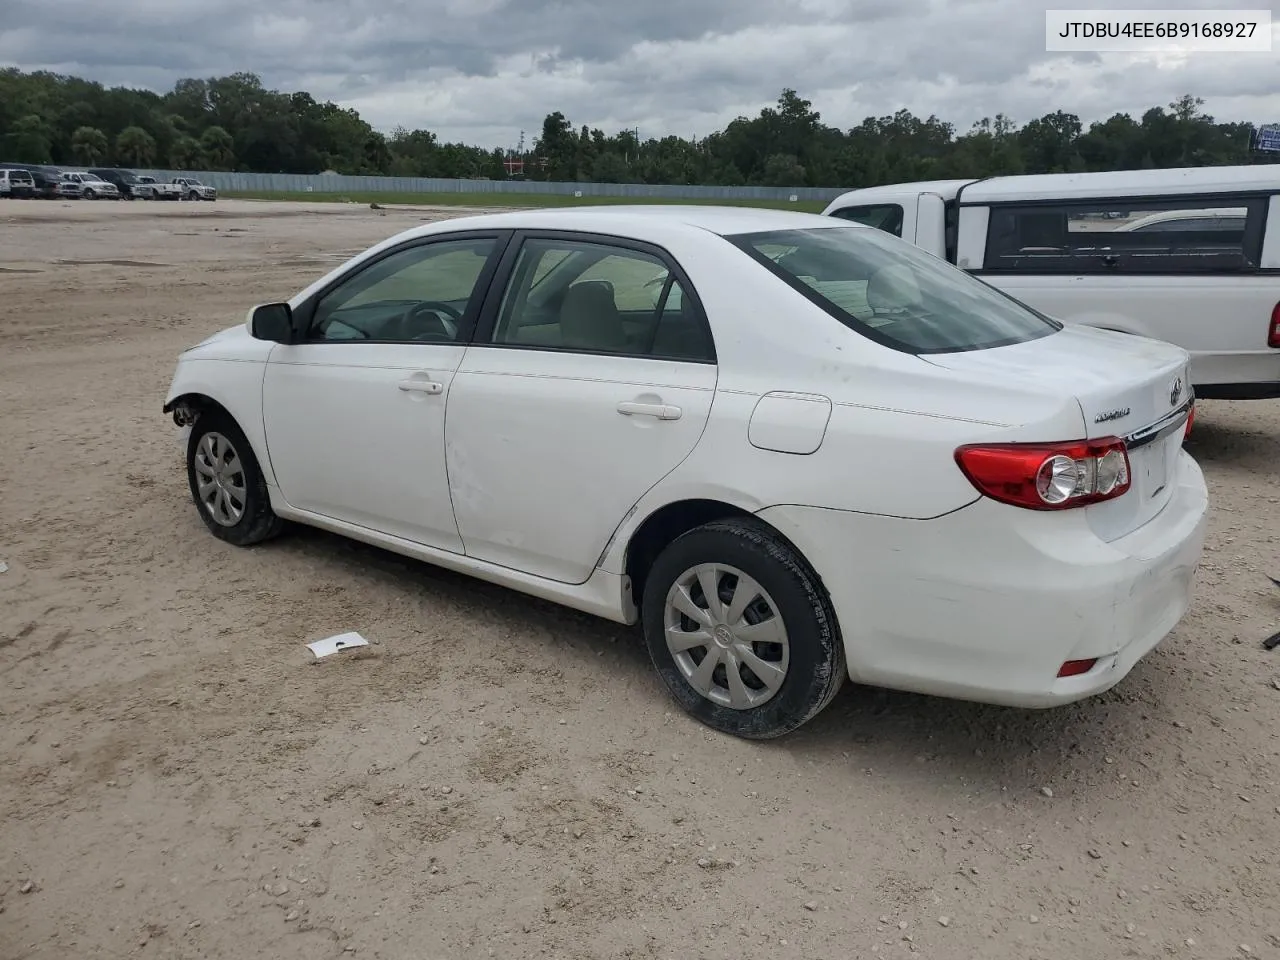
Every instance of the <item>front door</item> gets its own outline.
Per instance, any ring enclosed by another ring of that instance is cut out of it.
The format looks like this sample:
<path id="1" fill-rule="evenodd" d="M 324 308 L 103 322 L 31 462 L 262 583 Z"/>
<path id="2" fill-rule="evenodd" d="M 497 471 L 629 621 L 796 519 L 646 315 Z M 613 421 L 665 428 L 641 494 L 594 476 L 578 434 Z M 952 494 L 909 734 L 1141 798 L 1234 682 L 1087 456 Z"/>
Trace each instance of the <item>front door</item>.
<path id="1" fill-rule="evenodd" d="M 717 378 L 714 350 L 705 318 L 685 277 L 663 252 L 620 239 L 527 235 L 503 257 L 504 294 L 487 305 L 476 336 L 454 378 L 447 415 L 448 482 L 466 555 L 565 583 L 586 582 L 619 522 L 642 496 L 693 451 L 708 418 Z"/>
<path id="2" fill-rule="evenodd" d="M 463 357 L 495 259 L 497 236 L 474 235 L 463 238 L 427 239 L 357 267 L 296 312 L 307 328 L 304 342 L 276 347 L 269 356 L 263 388 L 264 421 L 269 458 L 283 498 L 294 508 L 459 554 L 463 550 L 449 498 L 444 439 L 445 406 L 455 372 Z"/>

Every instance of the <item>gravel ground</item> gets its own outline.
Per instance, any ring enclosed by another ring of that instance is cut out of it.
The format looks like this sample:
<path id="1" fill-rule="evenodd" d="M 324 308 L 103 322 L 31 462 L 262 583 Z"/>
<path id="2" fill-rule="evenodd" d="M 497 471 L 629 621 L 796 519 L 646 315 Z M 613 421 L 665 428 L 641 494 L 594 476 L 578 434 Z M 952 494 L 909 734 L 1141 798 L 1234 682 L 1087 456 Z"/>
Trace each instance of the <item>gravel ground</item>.
<path id="1" fill-rule="evenodd" d="M 672 710 L 633 632 L 318 532 L 299 530 L 259 550 L 236 550 L 207 535 L 189 500 L 173 425 L 159 410 L 179 350 L 242 318 L 252 303 L 286 297 L 340 259 L 396 231 L 455 211 L 221 201 L 209 204 L 0 201 L 0 647 L 0 958 L 62 960 L 83 957 L 266 958 L 669 958 L 980 957 L 984 960 L 1280 957 L 1280 651 L 1264 652 L 1259 640 L 1280 627 L 1280 555 L 1280 402 L 1203 404 L 1190 447 L 1205 468 L 1214 498 L 1209 547 L 1192 611 L 1169 640 L 1111 694 L 1052 712 L 1022 712 L 851 687 L 814 723 L 780 742 L 754 745 L 717 735 Z M 375 640 L 367 650 L 315 663 L 302 644 L 352 628 Z"/>

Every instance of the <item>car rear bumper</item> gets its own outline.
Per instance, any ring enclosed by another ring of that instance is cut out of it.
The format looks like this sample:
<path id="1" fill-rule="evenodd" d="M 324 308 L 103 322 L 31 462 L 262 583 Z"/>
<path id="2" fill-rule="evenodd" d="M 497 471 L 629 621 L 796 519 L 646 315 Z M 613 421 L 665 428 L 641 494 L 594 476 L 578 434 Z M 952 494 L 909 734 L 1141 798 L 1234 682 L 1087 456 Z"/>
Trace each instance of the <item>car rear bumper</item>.
<path id="1" fill-rule="evenodd" d="M 1020 707 L 1050 707 L 1083 699 L 1112 688 L 1175 627 L 1187 610 L 1203 547 L 1208 499 L 1201 468 L 1185 452 L 1180 455 L 1175 495 L 1157 516 L 1134 532 L 1109 544 L 1094 535 L 1082 514 L 1027 511 L 983 499 L 939 519 L 915 521 L 796 506 L 772 507 L 759 514 L 795 543 L 817 570 L 831 596 L 843 634 L 851 678 L 857 682 L 941 696 Z M 1059 678 L 1058 671 L 1066 661 L 1097 660 L 1085 674 Z"/>

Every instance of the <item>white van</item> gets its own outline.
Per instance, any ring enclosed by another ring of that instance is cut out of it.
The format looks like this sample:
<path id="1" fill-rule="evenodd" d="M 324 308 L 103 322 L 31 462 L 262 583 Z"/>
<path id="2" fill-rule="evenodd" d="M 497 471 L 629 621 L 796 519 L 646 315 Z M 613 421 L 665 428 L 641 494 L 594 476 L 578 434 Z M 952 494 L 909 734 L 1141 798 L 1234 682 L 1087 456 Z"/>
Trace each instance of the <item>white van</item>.
<path id="1" fill-rule="evenodd" d="M 1185 348 L 1192 355 L 1191 380 L 1199 398 L 1256 399 L 1280 397 L 1280 165 L 1259 165 L 1069 174 L 1031 175 L 909 183 L 850 191 L 830 203 L 823 213 L 887 230 L 957 265 L 1038 310 L 1060 320 L 1164 340 Z"/>

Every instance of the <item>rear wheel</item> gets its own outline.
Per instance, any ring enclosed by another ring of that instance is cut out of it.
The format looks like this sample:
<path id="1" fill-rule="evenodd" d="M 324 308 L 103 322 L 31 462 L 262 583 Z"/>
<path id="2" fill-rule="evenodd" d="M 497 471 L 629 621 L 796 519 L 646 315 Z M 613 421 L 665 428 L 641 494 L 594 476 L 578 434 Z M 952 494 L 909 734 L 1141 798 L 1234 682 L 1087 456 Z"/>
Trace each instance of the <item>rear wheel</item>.
<path id="1" fill-rule="evenodd" d="M 674 699 L 692 716 L 714 729 L 748 739 L 772 739 L 800 727 L 829 705 L 846 677 L 845 656 L 833 608 L 815 573 L 787 541 L 765 524 L 748 518 L 710 522 L 677 538 L 660 555 L 646 576 L 642 606 L 644 632 L 652 661 Z"/>
<path id="2" fill-rule="evenodd" d="M 214 536 L 235 545 L 246 546 L 261 542 L 280 534 L 284 523 L 272 510 L 266 484 L 260 466 L 246 437 L 232 418 L 223 412 L 215 410 L 201 413 L 193 426 L 188 440 L 187 463 L 191 494 L 203 521 Z"/>

